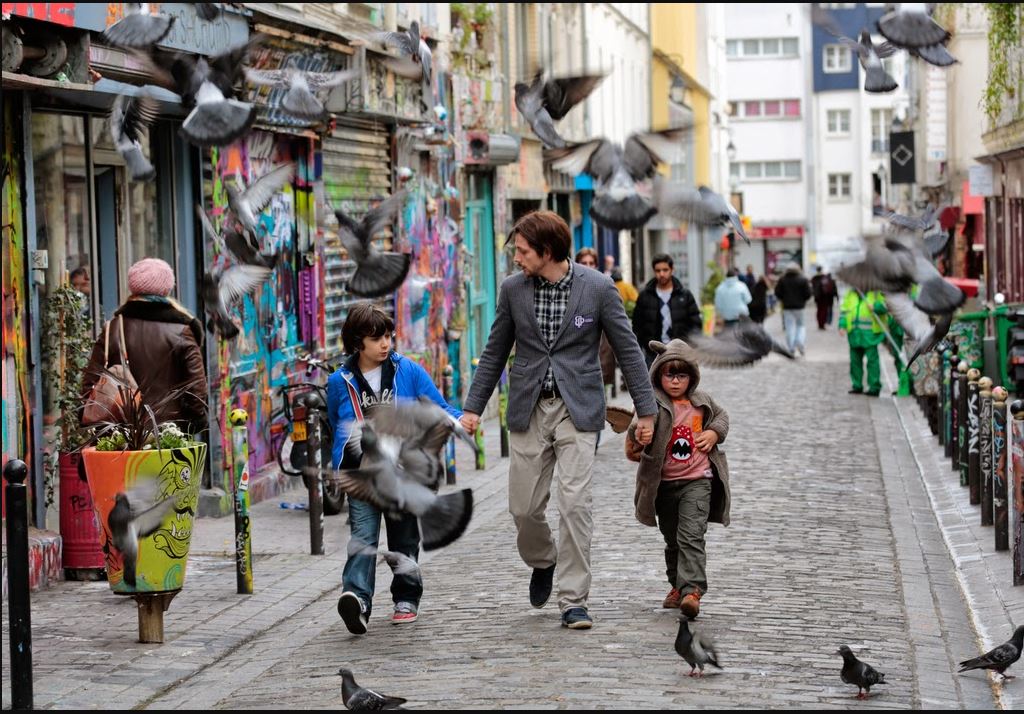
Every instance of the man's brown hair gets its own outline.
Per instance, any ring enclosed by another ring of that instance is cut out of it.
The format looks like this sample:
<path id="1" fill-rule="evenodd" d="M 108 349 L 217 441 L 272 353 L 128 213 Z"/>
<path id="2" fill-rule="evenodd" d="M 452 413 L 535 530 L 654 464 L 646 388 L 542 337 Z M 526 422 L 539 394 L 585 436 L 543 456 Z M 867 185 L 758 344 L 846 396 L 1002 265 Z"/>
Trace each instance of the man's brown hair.
<path id="1" fill-rule="evenodd" d="M 345 322 L 342 328 L 342 342 L 346 353 L 353 354 L 362 349 L 364 337 L 378 338 L 393 332 L 395 327 L 393 319 L 379 306 L 369 302 L 361 302 L 350 308 Z"/>
<path id="2" fill-rule="evenodd" d="M 516 235 L 522 235 L 529 245 L 538 255 L 543 256 L 546 252 L 550 255 L 550 259 L 555 262 L 560 262 L 568 259 L 572 245 L 571 231 L 565 221 L 555 212 L 542 210 L 530 213 L 520 218 L 513 227 L 506 243 L 514 242 Z"/>

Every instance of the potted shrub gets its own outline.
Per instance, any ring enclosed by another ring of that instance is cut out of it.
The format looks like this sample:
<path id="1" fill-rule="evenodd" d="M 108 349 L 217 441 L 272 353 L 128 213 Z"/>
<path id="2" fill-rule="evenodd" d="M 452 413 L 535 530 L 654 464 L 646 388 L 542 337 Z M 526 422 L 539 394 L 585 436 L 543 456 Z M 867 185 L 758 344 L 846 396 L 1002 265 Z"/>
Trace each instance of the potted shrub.
<path id="1" fill-rule="evenodd" d="M 713 335 L 715 331 L 716 319 L 714 303 L 715 299 L 715 292 L 718 286 L 725 278 L 725 274 L 718 262 L 712 261 L 707 263 L 707 267 L 711 270 L 711 274 L 701 290 L 701 309 L 703 321 L 703 332 L 708 335 Z"/>
<path id="2" fill-rule="evenodd" d="M 83 436 L 78 426 L 80 412 L 82 376 L 87 364 L 92 344 L 92 326 L 85 295 L 66 283 L 53 291 L 47 300 L 43 319 L 42 346 L 45 384 L 49 387 L 53 410 L 57 417 L 48 427 L 49 436 L 44 465 L 46 476 L 46 506 L 54 503 L 54 483 L 59 482 L 59 517 L 62 540 L 62 563 L 67 579 L 89 578 L 97 579 L 103 576 L 104 554 L 98 542 L 99 530 L 79 451 L 83 445 Z"/>
<path id="3" fill-rule="evenodd" d="M 109 419 L 92 426 L 92 440 L 95 445 L 81 450 L 96 514 L 101 528 L 101 539 L 106 557 L 108 582 L 115 593 L 128 594 L 177 592 L 183 584 L 207 447 L 184 432 L 173 422 L 160 423 L 156 416 L 166 404 L 180 397 L 185 390 L 172 390 L 152 404 L 144 403 L 141 387 L 125 383 L 108 370 L 103 375 L 117 386 L 117 403 L 109 412 Z M 137 545 L 126 533 L 126 529 L 138 531 Z"/>

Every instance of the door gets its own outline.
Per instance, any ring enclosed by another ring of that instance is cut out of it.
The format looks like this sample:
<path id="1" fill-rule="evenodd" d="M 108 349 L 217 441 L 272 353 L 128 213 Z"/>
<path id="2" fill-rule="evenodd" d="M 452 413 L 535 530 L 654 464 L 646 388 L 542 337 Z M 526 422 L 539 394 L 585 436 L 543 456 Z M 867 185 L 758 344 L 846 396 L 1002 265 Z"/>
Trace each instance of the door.
<path id="1" fill-rule="evenodd" d="M 469 199 L 466 204 L 465 243 L 468 255 L 469 271 L 467 286 L 467 293 L 469 340 L 469 353 L 470 359 L 479 357 L 485 345 L 495 313 L 496 294 L 495 275 L 495 261 L 491 175 L 482 173 L 470 173 L 468 177 L 469 189 Z"/>

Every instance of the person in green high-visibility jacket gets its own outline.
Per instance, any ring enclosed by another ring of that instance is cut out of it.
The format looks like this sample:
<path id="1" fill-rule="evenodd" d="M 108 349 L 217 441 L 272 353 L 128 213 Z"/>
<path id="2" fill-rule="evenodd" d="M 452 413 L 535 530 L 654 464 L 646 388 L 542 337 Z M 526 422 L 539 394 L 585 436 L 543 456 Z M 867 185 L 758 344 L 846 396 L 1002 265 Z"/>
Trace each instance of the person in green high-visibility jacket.
<path id="1" fill-rule="evenodd" d="M 865 393 L 870 396 L 878 396 L 881 389 L 881 382 L 878 346 L 885 339 L 882 326 L 887 310 L 884 297 L 880 291 L 870 291 L 865 294 L 851 289 L 846 294 L 842 303 L 839 324 L 840 334 L 847 334 L 850 353 L 850 374 L 852 385 L 851 394 Z M 863 374 L 863 363 L 866 357 L 867 365 L 867 392 L 864 391 Z"/>

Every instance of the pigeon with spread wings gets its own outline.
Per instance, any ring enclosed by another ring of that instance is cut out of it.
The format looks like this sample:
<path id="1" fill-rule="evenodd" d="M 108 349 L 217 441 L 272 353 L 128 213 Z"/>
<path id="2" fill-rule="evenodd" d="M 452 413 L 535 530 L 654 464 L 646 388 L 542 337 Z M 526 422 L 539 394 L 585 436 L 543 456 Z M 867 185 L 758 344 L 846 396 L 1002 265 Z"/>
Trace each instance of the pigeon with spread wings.
<path id="1" fill-rule="evenodd" d="M 335 210 L 338 226 L 339 237 L 349 256 L 356 264 L 357 268 L 349 280 L 349 290 L 356 295 L 370 298 L 383 296 L 396 290 L 404 280 L 409 271 L 411 256 L 406 253 L 378 250 L 373 243 L 374 237 L 386 228 L 405 201 L 406 191 L 402 190 L 394 194 L 369 211 L 361 221 L 357 221 L 341 210 Z"/>
<path id="2" fill-rule="evenodd" d="M 576 105 L 586 99 L 601 82 L 606 75 L 585 75 L 576 77 L 554 78 L 548 77 L 544 70 L 539 70 L 531 83 L 519 82 L 514 85 L 516 107 L 535 133 L 542 141 L 546 148 L 562 148 L 567 144 L 555 129 L 555 122 L 561 119 Z"/>

